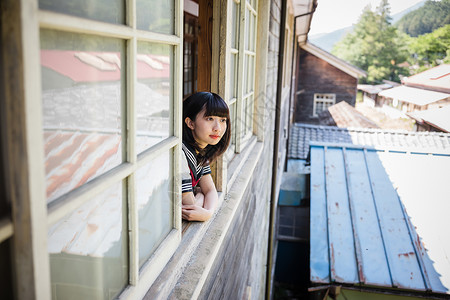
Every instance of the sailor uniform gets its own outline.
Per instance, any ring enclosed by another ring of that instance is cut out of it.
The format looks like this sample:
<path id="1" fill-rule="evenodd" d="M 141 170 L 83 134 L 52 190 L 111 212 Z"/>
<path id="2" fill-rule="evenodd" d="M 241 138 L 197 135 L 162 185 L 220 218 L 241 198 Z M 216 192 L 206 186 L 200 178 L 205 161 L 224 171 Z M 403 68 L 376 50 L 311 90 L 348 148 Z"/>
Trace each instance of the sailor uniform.
<path id="1" fill-rule="evenodd" d="M 188 145 L 183 142 L 182 147 L 184 154 L 182 157 L 182 193 L 193 192 L 195 186 L 196 186 L 203 175 L 211 174 L 211 170 L 209 164 L 207 164 L 204 166 L 197 164 L 197 158 L 196 151 L 192 147 Z"/>

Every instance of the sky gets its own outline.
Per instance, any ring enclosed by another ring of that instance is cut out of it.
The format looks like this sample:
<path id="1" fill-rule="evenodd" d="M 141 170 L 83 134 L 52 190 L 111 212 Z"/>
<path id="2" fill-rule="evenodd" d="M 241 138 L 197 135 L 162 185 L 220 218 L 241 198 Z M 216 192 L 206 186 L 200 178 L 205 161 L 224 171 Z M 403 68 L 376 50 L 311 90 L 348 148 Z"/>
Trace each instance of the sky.
<path id="1" fill-rule="evenodd" d="M 327 33 L 356 24 L 364 8 L 370 4 L 373 12 L 382 0 L 318 0 L 318 5 L 312 19 L 311 27 L 309 35 L 312 35 L 322 33 Z M 422 1 L 423 0 L 389 0 L 392 15 L 402 11 Z"/>

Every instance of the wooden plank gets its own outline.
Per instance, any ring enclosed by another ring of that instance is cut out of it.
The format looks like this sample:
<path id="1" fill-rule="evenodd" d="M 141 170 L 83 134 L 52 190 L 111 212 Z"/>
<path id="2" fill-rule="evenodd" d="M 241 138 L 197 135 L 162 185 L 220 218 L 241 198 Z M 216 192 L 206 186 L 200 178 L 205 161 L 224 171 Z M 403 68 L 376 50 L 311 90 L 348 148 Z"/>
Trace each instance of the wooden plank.
<path id="1" fill-rule="evenodd" d="M 346 149 L 345 155 L 350 205 L 351 209 L 356 246 L 359 250 L 358 264 L 359 278 L 360 282 L 371 285 L 388 286 L 392 286 L 388 263 L 386 259 L 382 235 L 378 223 L 378 217 L 371 190 L 371 187 L 365 162 L 364 153 L 362 150 L 352 149 Z"/>
<path id="2" fill-rule="evenodd" d="M 327 148 L 325 160 L 326 188 L 328 216 L 329 245 L 330 257 L 330 270 L 331 280 L 335 282 L 358 283 L 358 274 L 357 269 L 350 208 L 348 198 L 347 186 L 343 154 L 341 148 Z"/>
<path id="3" fill-rule="evenodd" d="M 6 195 L 12 205 L 12 217 L 14 232 L 11 245 L 13 253 L 11 262 L 15 287 L 15 298 L 20 299 L 51 299 L 50 282 L 50 274 L 47 248 L 46 204 L 43 160 L 44 154 L 42 139 L 42 109 L 40 99 L 41 88 L 40 84 L 39 49 L 39 29 L 37 17 L 37 1 L 25 0 L 20 1 L 6 0 L 1 3 L 1 14 L 2 30 L 1 34 L 3 61 L 4 87 L 4 103 L 7 128 L 3 129 L 2 136 L 4 143 L 2 151 L 6 157 L 5 162 Z"/>
<path id="4" fill-rule="evenodd" d="M 409 288 L 425 290 L 425 286 L 417 258 L 403 213 L 397 193 L 392 184 L 380 160 L 376 151 L 367 151 L 366 159 L 374 197 L 386 251 L 387 258 L 391 272 L 393 285 L 402 288 Z"/>
<path id="5" fill-rule="evenodd" d="M 211 77 L 212 55 L 212 41 L 213 19 L 213 0 L 199 0 L 199 25 L 200 27 L 198 39 L 198 54 L 197 91 L 211 91 Z"/>
<path id="6" fill-rule="evenodd" d="M 311 147 L 311 176 L 310 217 L 311 221 L 310 230 L 310 280 L 314 283 L 329 283 L 330 281 L 329 273 L 330 267 L 329 263 L 328 246 L 327 210 L 326 207 L 325 180 L 324 147 Z"/>

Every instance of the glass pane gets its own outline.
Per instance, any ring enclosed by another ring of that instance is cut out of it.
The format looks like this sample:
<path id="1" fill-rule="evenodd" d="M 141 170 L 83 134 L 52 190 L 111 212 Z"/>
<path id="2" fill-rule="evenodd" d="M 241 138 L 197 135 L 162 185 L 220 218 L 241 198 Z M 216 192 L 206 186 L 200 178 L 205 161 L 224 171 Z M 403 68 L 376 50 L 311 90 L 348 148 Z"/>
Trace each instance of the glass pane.
<path id="1" fill-rule="evenodd" d="M 232 128 L 231 135 L 231 139 L 230 143 L 233 144 L 235 144 L 236 130 L 236 121 L 237 123 L 236 116 L 236 102 L 233 102 L 235 103 L 229 105 L 230 118 L 231 122 L 231 130 Z"/>
<path id="2" fill-rule="evenodd" d="M 245 9 L 245 45 L 245 50 L 249 50 L 249 42 L 251 34 L 250 28 L 250 24 L 249 11 L 246 7 Z"/>
<path id="3" fill-rule="evenodd" d="M 253 131 L 252 130 L 253 126 L 252 120 L 253 112 L 253 95 L 252 95 L 244 101 L 245 113 L 245 132 Z"/>
<path id="4" fill-rule="evenodd" d="M 243 85 L 243 93 L 245 94 L 247 93 L 248 79 L 249 74 L 248 73 L 248 55 L 244 54 L 244 70 L 243 74 L 244 78 Z"/>
<path id="5" fill-rule="evenodd" d="M 232 6 L 232 20 L 231 39 L 231 48 L 238 49 L 239 29 L 240 18 L 239 20 L 240 11 L 239 4 L 233 1 Z"/>
<path id="6" fill-rule="evenodd" d="M 128 254 L 126 216 L 124 206 L 125 201 L 123 183 L 119 182 L 93 198 L 49 228 L 48 233 L 48 248 L 50 260 L 52 292 L 52 299 L 113 299 L 128 284 Z"/>
<path id="7" fill-rule="evenodd" d="M 61 13 L 84 18 L 105 22 L 117 24 L 125 24 L 125 0 L 79 0 L 75 1 L 71 0 L 39 0 L 39 9 L 45 10 L 49 10 L 54 12 Z"/>
<path id="8" fill-rule="evenodd" d="M 256 34 L 257 28 L 256 24 L 257 20 L 256 15 L 252 14 L 251 16 L 252 20 L 252 32 L 251 41 L 251 45 L 250 47 L 251 51 L 256 51 Z"/>
<path id="9" fill-rule="evenodd" d="M 237 61 L 237 54 L 231 54 L 230 57 L 230 72 L 229 91 L 230 96 L 229 94 L 230 99 L 232 99 L 236 97 L 236 87 L 237 83 L 236 81 Z"/>
<path id="10" fill-rule="evenodd" d="M 174 34 L 174 20 L 175 16 L 174 9 L 174 1 L 146 0 L 136 0 L 136 8 L 137 28 L 143 30 L 166 34 Z"/>
<path id="11" fill-rule="evenodd" d="M 249 70 L 249 85 L 248 92 L 253 92 L 254 90 L 254 84 L 255 66 L 254 62 L 255 60 L 255 56 L 251 55 L 250 57 L 249 55 L 249 65 L 250 63 Z"/>
<path id="12" fill-rule="evenodd" d="M 139 169 L 136 173 L 136 191 L 139 220 L 139 263 L 141 267 L 149 258 L 157 247 L 167 235 L 173 227 L 172 175 L 172 151 L 167 151 L 148 164 Z"/>
<path id="13" fill-rule="evenodd" d="M 172 115 L 170 109 L 172 101 L 173 79 L 172 80 L 173 58 L 173 46 L 144 42 L 138 42 L 137 67 L 136 102 L 137 126 L 137 134 L 136 141 L 138 154 L 166 138 L 170 135 L 170 128 L 169 124 Z"/>
<path id="14" fill-rule="evenodd" d="M 248 33 L 249 37 L 249 42 L 248 49 L 251 51 L 253 51 L 253 47 L 254 33 L 254 16 L 252 12 L 250 10 L 248 15 L 249 19 L 249 29 Z"/>
<path id="15" fill-rule="evenodd" d="M 125 43 L 117 39 L 47 30 L 41 30 L 41 62 L 43 117 L 47 195 L 49 202 L 119 165 L 122 161 L 122 125 L 121 104 L 124 93 L 121 80 L 124 76 L 121 60 L 124 55 Z"/>

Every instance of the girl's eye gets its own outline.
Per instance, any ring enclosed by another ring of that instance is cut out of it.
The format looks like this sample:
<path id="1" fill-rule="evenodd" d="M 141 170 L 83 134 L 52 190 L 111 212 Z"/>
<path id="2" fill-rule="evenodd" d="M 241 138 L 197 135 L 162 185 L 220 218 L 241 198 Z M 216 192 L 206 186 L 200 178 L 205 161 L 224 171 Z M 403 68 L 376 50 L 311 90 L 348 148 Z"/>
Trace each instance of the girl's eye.
<path id="1" fill-rule="evenodd" d="M 221 119 L 221 122 L 226 122 L 227 119 L 225 118 L 226 119 Z"/>
<path id="2" fill-rule="evenodd" d="M 213 118 L 212 117 L 208 117 L 207 120 L 209 121 L 213 121 Z"/>

